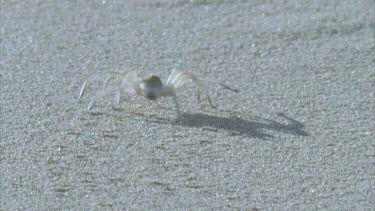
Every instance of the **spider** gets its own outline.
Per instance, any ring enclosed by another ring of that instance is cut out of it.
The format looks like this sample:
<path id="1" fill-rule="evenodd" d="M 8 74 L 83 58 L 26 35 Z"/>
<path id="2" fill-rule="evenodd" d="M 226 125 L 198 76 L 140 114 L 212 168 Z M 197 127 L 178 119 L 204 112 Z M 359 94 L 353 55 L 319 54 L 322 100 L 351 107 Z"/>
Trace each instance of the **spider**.
<path id="1" fill-rule="evenodd" d="M 87 109 L 90 111 L 96 101 L 109 92 L 115 91 L 116 93 L 117 104 L 120 103 L 121 96 L 125 93 L 135 94 L 139 96 L 143 96 L 151 100 L 154 100 L 160 97 L 165 97 L 172 96 L 174 101 L 176 112 L 176 121 L 180 118 L 179 106 L 175 92 L 186 83 L 192 81 L 197 85 L 197 98 L 200 103 L 200 92 L 204 91 L 211 106 L 211 107 L 215 108 L 205 86 L 204 82 L 209 82 L 218 84 L 229 90 L 237 93 L 237 90 L 217 81 L 212 81 L 200 78 L 196 74 L 178 69 L 174 69 L 164 85 L 158 76 L 151 74 L 142 79 L 138 77 L 138 70 L 133 68 L 125 74 L 125 73 L 114 71 L 110 71 L 98 76 L 95 76 L 85 81 L 83 84 L 79 94 L 78 101 L 82 98 L 88 86 L 93 82 L 105 78 L 102 90 L 97 93 L 91 100 Z M 108 86 L 110 82 L 112 82 L 112 86 Z"/>

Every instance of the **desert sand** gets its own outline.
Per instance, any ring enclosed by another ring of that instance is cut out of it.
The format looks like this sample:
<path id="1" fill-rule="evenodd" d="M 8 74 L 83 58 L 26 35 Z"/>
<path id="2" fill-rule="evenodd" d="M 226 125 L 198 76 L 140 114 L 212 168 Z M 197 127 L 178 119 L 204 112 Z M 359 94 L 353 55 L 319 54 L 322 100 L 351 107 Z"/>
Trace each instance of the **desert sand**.
<path id="1" fill-rule="evenodd" d="M 1 92 L 0 191 L 1 208 L 5 210 L 128 209 L 132 210 L 231 209 L 373 209 L 375 203 L 374 112 L 375 4 L 372 0 L 354 1 L 227 1 L 223 0 L 139 1 L 37 1 L 1 1 L 0 13 L 1 41 L 0 74 Z M 176 121 L 172 98 L 161 98 L 156 102 L 132 95 L 125 95 L 117 106 L 114 93 L 105 96 L 88 112 L 86 108 L 91 98 L 101 90 L 101 82 L 93 83 L 81 101 L 77 101 L 79 90 L 85 80 L 110 70 L 125 72 L 136 66 L 142 75 L 157 74 L 165 81 L 173 68 L 180 68 L 229 85 L 240 90 L 239 94 L 230 92 L 214 84 L 207 84 L 217 109 L 210 108 L 207 98 L 197 103 L 194 83 L 188 84 L 177 92 L 182 114 L 180 121 Z"/>

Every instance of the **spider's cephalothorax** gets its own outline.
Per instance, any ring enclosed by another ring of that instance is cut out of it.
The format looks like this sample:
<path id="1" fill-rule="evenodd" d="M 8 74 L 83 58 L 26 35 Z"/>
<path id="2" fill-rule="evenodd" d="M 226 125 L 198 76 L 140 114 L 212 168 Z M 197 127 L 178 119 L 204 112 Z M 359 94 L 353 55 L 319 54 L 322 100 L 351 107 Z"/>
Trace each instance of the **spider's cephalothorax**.
<path id="1" fill-rule="evenodd" d="M 149 75 L 145 77 L 139 84 L 141 90 L 141 94 L 149 99 L 154 100 L 160 96 L 163 88 L 163 85 L 161 80 L 158 76 L 154 75 Z"/>
<path id="2" fill-rule="evenodd" d="M 233 89 L 226 85 L 215 81 L 210 81 L 205 79 L 199 78 L 194 74 L 183 70 L 174 69 L 165 84 L 163 84 L 160 78 L 155 75 L 150 75 L 141 80 L 138 76 L 138 72 L 135 68 L 126 73 L 116 72 L 118 71 L 111 71 L 98 76 L 96 76 L 84 82 L 79 95 L 79 100 L 81 99 L 86 89 L 91 82 L 104 78 L 106 78 L 103 90 L 93 97 L 89 104 L 88 109 L 90 110 L 96 101 L 109 92 L 115 91 L 117 95 L 117 102 L 118 104 L 123 93 L 131 93 L 154 100 L 160 97 L 166 97 L 170 96 L 173 97 L 176 109 L 176 116 L 179 120 L 179 105 L 175 93 L 179 87 L 181 87 L 185 84 L 190 81 L 194 82 L 197 86 L 197 97 L 199 102 L 201 91 L 205 92 L 211 106 L 214 107 L 204 82 L 218 83 L 225 88 L 235 92 L 239 90 Z M 112 84 L 110 87 L 109 84 L 112 80 Z"/>

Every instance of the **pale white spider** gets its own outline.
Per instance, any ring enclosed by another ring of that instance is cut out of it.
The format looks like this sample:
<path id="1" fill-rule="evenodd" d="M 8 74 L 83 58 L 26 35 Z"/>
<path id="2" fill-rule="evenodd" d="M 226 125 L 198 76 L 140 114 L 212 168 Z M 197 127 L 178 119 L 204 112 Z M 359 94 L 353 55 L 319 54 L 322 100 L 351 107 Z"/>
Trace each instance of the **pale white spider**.
<path id="1" fill-rule="evenodd" d="M 191 81 L 197 85 L 197 97 L 199 102 L 201 89 L 206 94 L 209 102 L 212 107 L 216 107 L 212 103 L 211 97 L 208 93 L 204 82 L 209 82 L 219 84 L 229 90 L 236 92 L 239 90 L 230 87 L 222 83 L 199 78 L 194 74 L 189 72 L 177 69 L 174 69 L 165 84 L 163 84 L 160 78 L 155 75 L 149 75 L 142 79 L 138 77 L 138 70 L 133 68 L 129 72 L 125 73 L 114 71 L 107 72 L 101 75 L 93 77 L 85 81 L 80 91 L 78 100 L 80 100 L 88 86 L 93 82 L 105 78 L 102 90 L 93 97 L 88 106 L 88 111 L 92 108 L 95 102 L 107 93 L 114 91 L 116 92 L 117 103 L 119 104 L 121 96 L 125 93 L 130 93 L 145 97 L 149 99 L 154 100 L 160 97 L 165 97 L 172 96 L 173 98 L 176 110 L 176 117 L 178 121 L 180 116 L 179 109 L 179 105 L 175 93 L 178 88 Z M 112 82 L 111 86 L 108 85 Z"/>

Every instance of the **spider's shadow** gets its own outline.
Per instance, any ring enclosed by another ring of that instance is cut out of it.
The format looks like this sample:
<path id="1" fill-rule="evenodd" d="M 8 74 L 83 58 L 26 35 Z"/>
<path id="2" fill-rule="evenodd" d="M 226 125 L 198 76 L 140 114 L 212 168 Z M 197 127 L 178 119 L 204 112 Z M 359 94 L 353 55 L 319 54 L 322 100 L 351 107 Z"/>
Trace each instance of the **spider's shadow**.
<path id="1" fill-rule="evenodd" d="M 303 136 L 310 136 L 304 129 L 304 124 L 287 116 L 283 113 L 279 113 L 278 116 L 283 118 L 289 122 L 287 123 L 283 123 L 273 120 L 261 118 L 258 118 L 251 121 L 245 120 L 238 117 L 220 117 L 209 115 L 196 113 L 192 113 L 183 115 L 179 121 L 175 124 L 187 127 L 194 127 L 198 128 L 207 127 L 222 129 L 235 133 L 242 134 L 263 139 L 269 139 L 274 137 L 266 132 L 269 131 L 275 131 L 284 133 L 289 134 Z"/>
<path id="2" fill-rule="evenodd" d="M 198 113 L 184 113 L 177 122 L 169 120 L 163 118 L 159 118 L 155 117 L 147 120 L 148 122 L 162 124 L 170 124 L 177 125 L 185 127 L 204 128 L 223 129 L 230 132 L 234 135 L 246 135 L 262 139 L 271 139 L 275 137 L 268 132 L 274 131 L 283 133 L 288 134 L 302 136 L 309 136 L 310 134 L 305 131 L 304 128 L 305 127 L 304 123 L 298 121 L 287 116 L 283 113 L 278 113 L 278 119 L 283 120 L 283 122 L 274 120 L 257 117 L 250 117 L 251 120 L 246 120 L 239 117 L 241 115 L 236 115 L 232 117 L 221 117 L 210 115 Z M 95 113 L 95 115 L 103 115 L 103 113 Z M 143 113 L 137 114 L 144 117 Z M 139 120 L 138 118 L 133 120 Z"/>

